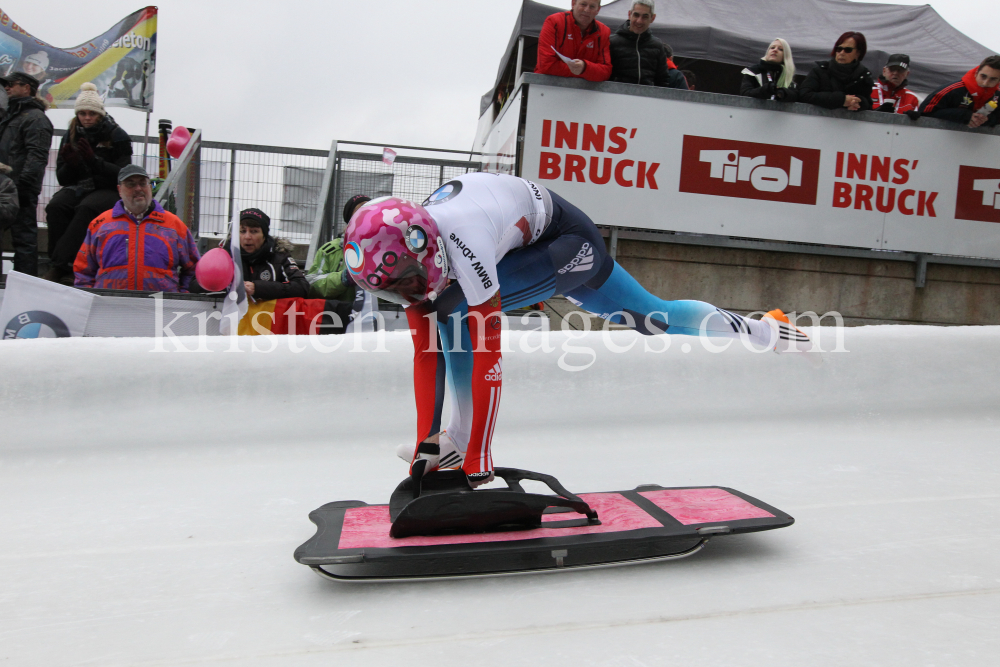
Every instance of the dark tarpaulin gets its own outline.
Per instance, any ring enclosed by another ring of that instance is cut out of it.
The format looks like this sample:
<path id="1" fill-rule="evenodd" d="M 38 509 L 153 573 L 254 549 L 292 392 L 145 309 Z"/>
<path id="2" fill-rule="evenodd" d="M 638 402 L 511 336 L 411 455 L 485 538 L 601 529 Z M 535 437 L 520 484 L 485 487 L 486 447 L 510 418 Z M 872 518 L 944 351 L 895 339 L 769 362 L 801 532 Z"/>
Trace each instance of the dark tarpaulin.
<path id="1" fill-rule="evenodd" d="M 818 60 L 827 60 L 835 38 L 851 29 L 865 34 L 869 48 L 864 62 L 877 76 L 891 53 L 907 53 L 911 58 L 910 88 L 923 94 L 955 81 L 993 52 L 954 28 L 938 15 L 932 7 L 851 2 L 847 0 L 656 0 L 657 19 L 651 28 L 654 35 L 672 47 L 675 57 L 705 60 L 741 66 L 751 65 L 762 57 L 769 43 L 778 36 L 786 39 L 791 46 L 798 74 L 806 74 Z M 485 112 L 511 59 L 515 59 L 517 39 L 521 36 L 537 38 L 547 15 L 565 10 L 528 0 L 524 0 L 514 31 L 502 60 L 495 87 L 482 98 L 481 113 Z M 614 30 L 627 19 L 632 0 L 617 0 L 603 5 L 598 19 Z"/>

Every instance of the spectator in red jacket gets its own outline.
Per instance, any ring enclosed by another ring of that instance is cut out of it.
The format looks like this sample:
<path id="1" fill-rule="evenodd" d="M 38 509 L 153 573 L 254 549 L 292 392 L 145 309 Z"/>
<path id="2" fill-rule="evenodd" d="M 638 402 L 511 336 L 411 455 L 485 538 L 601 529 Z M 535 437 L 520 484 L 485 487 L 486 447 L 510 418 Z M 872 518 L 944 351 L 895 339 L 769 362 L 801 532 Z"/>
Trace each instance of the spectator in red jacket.
<path id="1" fill-rule="evenodd" d="M 873 110 L 878 111 L 903 114 L 916 109 L 919 105 L 919 99 L 905 87 L 910 67 L 910 59 L 908 55 L 902 54 L 892 54 L 872 90 Z"/>
<path id="2" fill-rule="evenodd" d="M 610 28 L 595 19 L 600 9 L 600 0 L 574 0 L 570 11 L 550 15 L 544 22 L 539 39 L 536 73 L 568 77 L 579 77 L 592 82 L 606 81 L 610 78 L 612 70 L 610 51 Z M 570 61 L 565 63 L 560 54 Z"/>
<path id="3" fill-rule="evenodd" d="M 968 71 L 960 81 L 943 87 L 933 92 L 925 98 L 918 111 L 923 115 L 963 124 L 973 129 L 985 124 L 989 127 L 996 126 L 1000 121 L 1000 112 L 997 105 L 1000 88 L 1000 54 L 985 58 L 979 66 Z"/>

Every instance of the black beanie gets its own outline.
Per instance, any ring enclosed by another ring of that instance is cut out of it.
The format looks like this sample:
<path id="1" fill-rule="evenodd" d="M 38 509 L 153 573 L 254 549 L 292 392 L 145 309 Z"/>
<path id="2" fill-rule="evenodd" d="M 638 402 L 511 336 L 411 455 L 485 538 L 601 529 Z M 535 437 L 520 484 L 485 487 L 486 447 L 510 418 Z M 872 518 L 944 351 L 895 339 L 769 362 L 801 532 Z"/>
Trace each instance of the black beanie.
<path id="1" fill-rule="evenodd" d="M 360 204 L 370 201 L 372 198 L 366 195 L 358 194 L 350 198 L 345 205 L 343 213 L 343 217 L 345 224 L 349 224 L 355 208 Z"/>
<path id="2" fill-rule="evenodd" d="M 256 224 L 250 226 L 259 226 L 262 230 L 265 237 L 269 237 L 270 217 L 258 208 L 248 208 L 240 212 L 240 223 L 244 220 L 249 220 Z"/>

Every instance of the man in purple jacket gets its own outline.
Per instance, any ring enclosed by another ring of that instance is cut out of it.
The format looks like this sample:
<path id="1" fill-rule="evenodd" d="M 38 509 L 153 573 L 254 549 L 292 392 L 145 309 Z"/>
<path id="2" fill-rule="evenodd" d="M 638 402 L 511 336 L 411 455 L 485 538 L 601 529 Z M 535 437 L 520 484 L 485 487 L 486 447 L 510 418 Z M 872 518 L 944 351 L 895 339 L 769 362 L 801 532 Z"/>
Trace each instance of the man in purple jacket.
<path id="1" fill-rule="evenodd" d="M 118 173 L 118 191 L 121 199 L 112 209 L 101 214 L 90 223 L 85 240 L 78 253 L 74 264 L 75 286 L 109 289 L 173 292 L 187 292 L 200 256 L 194 239 L 186 225 L 175 215 L 165 211 L 153 197 L 147 172 L 139 165 L 128 165 Z"/>

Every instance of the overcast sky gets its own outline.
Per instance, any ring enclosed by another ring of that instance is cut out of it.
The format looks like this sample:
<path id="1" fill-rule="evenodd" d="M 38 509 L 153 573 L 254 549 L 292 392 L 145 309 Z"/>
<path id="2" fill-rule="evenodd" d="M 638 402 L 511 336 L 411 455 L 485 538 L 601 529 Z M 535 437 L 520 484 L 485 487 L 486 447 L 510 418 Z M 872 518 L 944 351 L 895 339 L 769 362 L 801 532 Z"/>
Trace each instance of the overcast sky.
<path id="1" fill-rule="evenodd" d="M 481 95 L 491 86 L 521 4 L 520 0 L 437 0 L 422 2 L 391 0 L 160 0 L 154 128 L 158 117 L 203 130 L 207 140 L 327 149 L 333 138 L 468 150 L 474 138 Z M 32 0 L 28 2 L 4 2 L 1 8 L 29 33 L 57 47 L 67 48 L 89 41 L 144 5 L 137 0 Z M 997 49 L 1000 39 L 985 0 L 940 0 L 932 5 L 945 20 L 985 46 Z M 132 134 L 143 134 L 145 113 L 116 108 L 110 112 Z M 56 127 L 66 127 L 72 112 L 56 111 L 49 113 Z M 550 0 L 549 4 L 566 10 L 571 0 Z M 897 0 L 896 4 L 926 4 L 918 1 Z M 658 22 L 670 20 L 660 11 Z"/>

